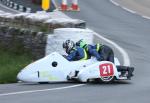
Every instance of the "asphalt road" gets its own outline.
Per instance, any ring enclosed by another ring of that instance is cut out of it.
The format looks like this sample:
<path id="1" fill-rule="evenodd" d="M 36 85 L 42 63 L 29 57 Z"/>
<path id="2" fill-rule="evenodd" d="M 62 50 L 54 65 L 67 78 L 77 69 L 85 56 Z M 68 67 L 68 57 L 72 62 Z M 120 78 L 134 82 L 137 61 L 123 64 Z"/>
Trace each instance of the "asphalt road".
<path id="1" fill-rule="evenodd" d="M 116 2 L 122 5 L 123 6 L 124 6 L 135 11 L 139 14 L 141 15 L 148 16 L 150 17 L 150 0 L 113 0 Z"/>
<path id="2" fill-rule="evenodd" d="M 99 102 L 106 103 L 145 103 L 149 103 L 150 101 L 149 96 L 150 98 L 150 74 L 149 76 L 150 70 L 149 68 L 150 64 L 150 57 L 149 53 L 150 49 L 149 47 L 150 41 L 150 20 L 145 19 L 136 14 L 132 14 L 126 11 L 121 8 L 114 5 L 108 0 L 79 0 L 80 4 L 81 12 L 77 13 L 73 13 L 71 12 L 66 14 L 74 18 L 77 18 L 85 20 L 88 22 L 88 27 L 99 33 L 105 37 L 110 39 L 110 40 L 114 41 L 122 47 L 128 52 L 131 61 L 131 65 L 135 67 L 135 75 L 131 81 L 121 82 L 110 84 L 90 84 L 82 85 L 78 87 L 64 88 L 60 88 L 63 87 L 75 85 L 78 84 L 70 83 L 48 84 L 43 85 L 29 84 L 18 84 L 0 85 L 0 103 L 30 103 L 52 102 L 56 103 L 60 102 L 67 103 L 101 103 Z M 51 90 L 38 91 L 34 92 L 34 90 L 40 90 L 43 89 L 49 89 Z M 31 92 L 18 92 L 21 91 L 30 91 Z M 7 94 L 12 92 L 15 94 Z"/>

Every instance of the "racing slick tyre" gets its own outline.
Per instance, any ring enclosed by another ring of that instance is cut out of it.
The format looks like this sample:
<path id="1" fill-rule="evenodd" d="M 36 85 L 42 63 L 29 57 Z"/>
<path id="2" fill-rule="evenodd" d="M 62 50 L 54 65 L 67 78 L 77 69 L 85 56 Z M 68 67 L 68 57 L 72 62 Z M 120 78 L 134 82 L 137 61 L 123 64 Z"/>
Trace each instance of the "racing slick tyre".
<path id="1" fill-rule="evenodd" d="M 49 82 L 37 82 L 40 84 L 49 84 Z"/>
<path id="2" fill-rule="evenodd" d="M 101 82 L 106 83 L 112 83 L 115 79 L 115 77 L 113 76 L 109 76 L 107 77 L 101 77 L 100 80 Z"/>

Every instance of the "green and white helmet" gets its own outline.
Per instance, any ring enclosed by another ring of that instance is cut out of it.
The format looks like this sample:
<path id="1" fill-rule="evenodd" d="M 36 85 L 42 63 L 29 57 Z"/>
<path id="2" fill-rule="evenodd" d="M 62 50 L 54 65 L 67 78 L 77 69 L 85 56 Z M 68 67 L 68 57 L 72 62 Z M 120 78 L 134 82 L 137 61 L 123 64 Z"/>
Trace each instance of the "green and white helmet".
<path id="1" fill-rule="evenodd" d="M 76 46 L 78 46 L 82 48 L 84 48 L 88 45 L 87 44 L 83 39 L 80 39 L 77 43 L 76 41 Z"/>

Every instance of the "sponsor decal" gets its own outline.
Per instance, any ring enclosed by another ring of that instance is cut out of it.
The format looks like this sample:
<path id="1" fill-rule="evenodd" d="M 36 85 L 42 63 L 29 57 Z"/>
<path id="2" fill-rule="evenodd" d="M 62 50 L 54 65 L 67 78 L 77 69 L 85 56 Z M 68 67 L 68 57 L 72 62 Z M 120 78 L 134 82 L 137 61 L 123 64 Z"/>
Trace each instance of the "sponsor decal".
<path id="1" fill-rule="evenodd" d="M 48 78 L 48 80 L 59 80 L 57 77 L 53 76 L 48 72 L 50 71 L 40 71 L 40 77 L 43 78 Z"/>

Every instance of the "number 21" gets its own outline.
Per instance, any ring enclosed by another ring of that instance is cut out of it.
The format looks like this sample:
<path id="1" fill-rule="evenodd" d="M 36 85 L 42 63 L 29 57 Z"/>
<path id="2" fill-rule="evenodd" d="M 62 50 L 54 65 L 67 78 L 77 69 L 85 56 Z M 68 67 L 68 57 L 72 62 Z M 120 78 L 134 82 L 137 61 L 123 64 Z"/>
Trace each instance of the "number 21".
<path id="1" fill-rule="evenodd" d="M 109 63 L 105 63 L 107 64 L 101 64 L 99 68 L 100 70 L 100 76 L 110 76 L 114 75 L 114 72 L 113 65 Z"/>
<path id="2" fill-rule="evenodd" d="M 105 66 L 101 67 L 103 68 L 103 74 L 110 74 L 111 70 L 110 72 L 110 65 Z"/>

